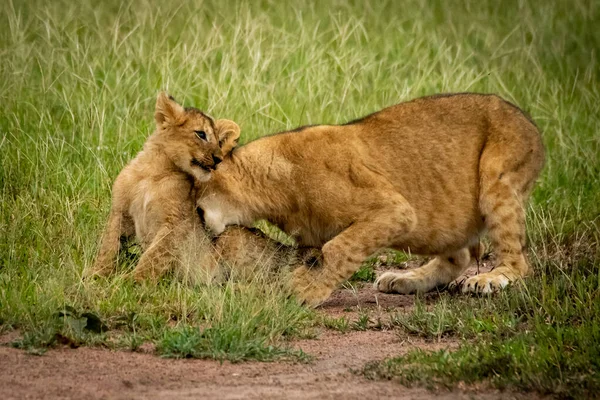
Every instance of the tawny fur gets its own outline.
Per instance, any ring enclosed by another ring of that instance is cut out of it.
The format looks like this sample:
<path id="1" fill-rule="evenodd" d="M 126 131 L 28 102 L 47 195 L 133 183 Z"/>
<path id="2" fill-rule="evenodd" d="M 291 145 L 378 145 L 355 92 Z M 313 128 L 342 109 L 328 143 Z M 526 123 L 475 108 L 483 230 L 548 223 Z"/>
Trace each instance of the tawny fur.
<path id="1" fill-rule="evenodd" d="M 134 271 L 135 279 L 158 278 L 175 265 L 190 269 L 197 275 L 202 272 L 209 278 L 217 272 L 210 261 L 206 236 L 196 211 L 194 191 L 209 179 L 216 165 L 236 144 L 240 134 L 239 127 L 231 120 L 214 120 L 197 109 L 189 108 L 185 109 L 164 93 L 160 93 L 157 99 L 155 115 L 157 129 L 147 140 L 142 151 L 120 172 L 113 186 L 111 210 L 98 255 L 91 274 L 105 275 L 114 271 L 120 246 L 120 237 L 136 236 L 142 247 L 143 253 Z M 196 265 L 211 265 L 206 271 L 194 271 Z"/>
<path id="2" fill-rule="evenodd" d="M 517 107 L 494 95 L 457 94 L 427 97 L 396 105 L 345 125 L 326 125 L 307 127 L 262 138 L 235 149 L 198 193 L 198 206 L 203 209 L 206 224 L 216 235 L 232 224 L 249 225 L 260 219 L 267 219 L 297 239 L 301 246 L 322 247 L 323 265 L 317 268 L 300 267 L 294 271 L 293 285 L 299 298 L 310 305 L 317 305 L 327 298 L 338 284 L 351 276 L 365 258 L 381 248 L 393 248 L 436 257 L 425 266 L 405 274 L 390 272 L 379 277 L 375 284 L 380 291 L 403 293 L 428 290 L 448 283 L 458 277 L 467 266 L 481 234 L 486 230 L 497 255 L 497 266 L 493 271 L 470 278 L 462 285 L 465 291 L 490 292 L 526 275 L 529 268 L 523 249 L 525 242 L 525 203 L 543 165 L 544 151 L 539 131 L 531 120 Z"/>
<path id="3" fill-rule="evenodd" d="M 266 274 L 278 274 L 284 270 L 291 270 L 301 266 L 318 264 L 322 253 L 316 248 L 301 248 L 282 244 L 270 238 L 258 229 L 235 226 L 229 226 L 215 240 L 211 258 L 215 261 L 214 267 L 221 274 L 232 278 L 236 281 L 248 281 Z"/>

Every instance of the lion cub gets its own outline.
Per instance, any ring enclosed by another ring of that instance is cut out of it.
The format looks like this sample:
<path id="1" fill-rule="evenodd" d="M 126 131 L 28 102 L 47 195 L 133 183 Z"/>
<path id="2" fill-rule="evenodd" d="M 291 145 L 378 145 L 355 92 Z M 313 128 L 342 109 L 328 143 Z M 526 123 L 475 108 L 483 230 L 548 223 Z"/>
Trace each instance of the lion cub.
<path id="1" fill-rule="evenodd" d="M 203 274 L 209 279 L 217 273 L 213 255 L 195 206 L 195 191 L 211 178 L 212 172 L 225 155 L 235 147 L 240 133 L 239 127 L 231 120 L 214 120 L 196 108 L 184 108 L 164 93 L 159 93 L 155 110 L 156 130 L 147 140 L 142 151 L 118 175 L 113 187 L 112 206 L 97 258 L 92 270 L 92 274 L 105 275 L 115 271 L 117 255 L 120 249 L 120 238 L 135 235 L 141 244 L 143 253 L 134 272 L 135 279 L 158 278 L 176 262 L 196 275 Z M 190 266 L 205 266 L 202 271 Z"/>
<path id="2" fill-rule="evenodd" d="M 422 267 L 408 272 L 388 272 L 379 276 L 375 284 L 379 291 L 391 293 L 425 292 L 454 281 L 467 268 L 481 236 L 487 234 L 497 256 L 496 269 L 467 279 L 462 286 L 462 291 L 487 293 L 498 290 L 527 275 L 530 269 L 525 253 L 525 213 L 527 200 L 544 164 L 544 147 L 540 132 L 532 120 L 516 106 L 495 95 L 473 94 L 449 94 L 421 98 L 395 105 L 343 125 L 316 125 L 264 137 L 240 147 L 220 165 L 199 195 L 197 204 L 202 210 L 207 228 L 219 235 L 230 224 L 250 225 L 261 219 L 268 220 L 295 238 L 301 246 L 321 247 L 323 264 L 315 268 L 300 267 L 293 272 L 292 284 L 299 299 L 310 305 L 318 305 L 328 298 L 337 285 L 350 277 L 367 257 L 384 247 L 435 257 Z"/>

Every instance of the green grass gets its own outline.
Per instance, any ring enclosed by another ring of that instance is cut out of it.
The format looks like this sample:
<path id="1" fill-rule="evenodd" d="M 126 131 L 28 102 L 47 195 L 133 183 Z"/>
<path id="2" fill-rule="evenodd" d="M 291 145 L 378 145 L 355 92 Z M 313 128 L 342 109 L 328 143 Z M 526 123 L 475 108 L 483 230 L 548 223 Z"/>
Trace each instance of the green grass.
<path id="1" fill-rule="evenodd" d="M 442 350 L 437 352 L 411 351 L 407 355 L 367 364 L 362 372 L 371 379 L 393 379 L 407 385 L 417 384 L 432 388 L 441 387 L 452 388 L 460 382 L 471 383 L 484 382 L 499 388 L 510 388 L 556 395 L 561 398 L 584 398 L 600 391 L 600 266 L 598 248 L 599 232 L 587 231 L 591 243 L 596 243 L 596 249 L 564 246 L 560 256 L 540 252 L 544 257 L 535 259 L 536 276 L 526 279 L 523 285 L 518 285 L 492 297 L 460 296 L 445 293 L 423 300 L 418 299 L 413 310 L 391 314 L 389 325 L 401 327 L 403 333 L 431 340 L 446 338 L 459 338 L 462 343 L 457 351 Z"/>
<path id="2" fill-rule="evenodd" d="M 119 277 L 93 282 L 82 281 L 82 271 L 91 264 L 110 203 L 110 185 L 120 170 L 138 151 L 153 127 L 153 109 L 156 93 L 165 88 L 179 100 L 240 124 L 243 142 L 280 130 L 311 123 L 340 123 L 411 98 L 436 92 L 495 92 L 526 109 L 540 126 L 547 149 L 547 163 L 528 210 L 530 253 L 537 274 L 522 288 L 488 299 L 443 295 L 436 305 L 417 307 L 412 314 L 395 316 L 394 323 L 408 333 L 434 338 L 452 334 L 467 341 L 457 352 L 411 355 L 379 365 L 371 376 L 399 376 L 405 384 L 439 382 L 451 386 L 460 381 L 485 381 L 495 385 L 570 395 L 591 393 L 598 388 L 599 267 L 600 163 L 599 4 L 592 1 L 420 1 L 392 2 L 320 1 L 294 6 L 272 1 L 157 2 L 149 0 L 90 2 L 7 0 L 0 8 L 0 333 L 18 328 L 24 336 L 16 345 L 36 351 L 54 343 L 95 344 L 134 349 L 151 340 L 164 355 L 243 359 L 287 356 L 285 339 L 302 333 L 315 315 L 295 305 L 278 285 L 259 280 L 242 289 L 232 282 L 222 287 L 188 287 L 167 279 L 158 286 L 136 286 Z M 97 317 L 110 330 L 95 332 L 85 315 Z M 367 267 L 355 279 L 373 280 Z M 68 306 L 73 308 L 71 315 L 58 316 Z M 354 329 L 366 326 L 366 321 L 358 321 Z"/>
<path id="3" fill-rule="evenodd" d="M 320 324 L 326 328 L 337 331 L 341 333 L 346 333 L 350 331 L 350 322 L 346 316 L 337 317 L 332 317 L 325 315 L 321 319 Z"/>
<path id="4" fill-rule="evenodd" d="M 515 388 L 540 392 L 566 398 L 587 396 L 600 390 L 600 270 L 599 255 L 596 246 L 596 253 L 570 250 L 568 255 L 553 259 L 548 253 L 547 258 L 536 260 L 537 276 L 526 280 L 524 285 L 518 285 L 493 297 L 457 297 L 444 293 L 428 306 L 419 300 L 412 311 L 391 315 L 391 325 L 400 326 L 406 333 L 434 340 L 444 337 L 458 337 L 464 342 L 457 351 L 424 352 L 417 349 L 403 356 L 367 365 L 363 372 L 369 378 L 396 379 L 405 384 L 420 384 L 430 387 L 452 387 L 459 382 L 473 383 L 483 381 L 500 388 Z M 588 233 L 598 243 L 598 231 Z"/>

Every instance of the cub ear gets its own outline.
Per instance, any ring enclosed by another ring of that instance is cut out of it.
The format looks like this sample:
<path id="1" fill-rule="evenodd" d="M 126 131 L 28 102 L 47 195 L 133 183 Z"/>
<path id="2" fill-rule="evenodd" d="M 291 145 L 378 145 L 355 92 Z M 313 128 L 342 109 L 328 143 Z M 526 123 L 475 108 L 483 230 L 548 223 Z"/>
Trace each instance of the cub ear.
<path id="1" fill-rule="evenodd" d="M 163 91 L 158 94 L 155 111 L 155 118 L 158 129 L 170 125 L 179 125 L 182 121 L 184 114 L 184 108 L 176 102 L 174 98 L 168 95 Z"/>
<path id="2" fill-rule="evenodd" d="M 220 119 L 215 121 L 215 133 L 221 149 L 224 155 L 228 154 L 237 146 L 238 140 L 240 136 L 240 127 L 234 122 L 230 120 L 224 119 Z"/>

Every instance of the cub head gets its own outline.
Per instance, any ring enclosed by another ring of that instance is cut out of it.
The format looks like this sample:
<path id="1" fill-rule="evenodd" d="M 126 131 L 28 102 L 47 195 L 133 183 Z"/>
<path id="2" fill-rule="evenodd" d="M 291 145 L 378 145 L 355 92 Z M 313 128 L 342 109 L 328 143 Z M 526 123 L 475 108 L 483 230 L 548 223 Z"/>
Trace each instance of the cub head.
<path id="1" fill-rule="evenodd" d="M 235 122 L 228 120 L 216 120 L 195 108 L 184 108 L 164 92 L 160 92 L 156 101 L 155 117 L 157 128 L 155 135 L 163 145 L 165 153 L 179 169 L 193 176 L 200 182 L 205 182 L 210 179 L 211 173 L 226 155 L 236 146 L 240 133 L 240 128 Z"/>

